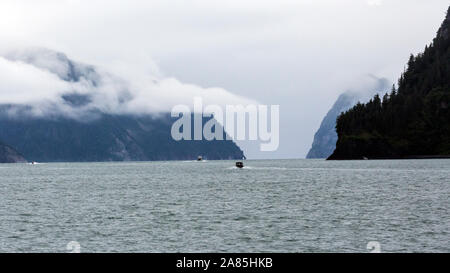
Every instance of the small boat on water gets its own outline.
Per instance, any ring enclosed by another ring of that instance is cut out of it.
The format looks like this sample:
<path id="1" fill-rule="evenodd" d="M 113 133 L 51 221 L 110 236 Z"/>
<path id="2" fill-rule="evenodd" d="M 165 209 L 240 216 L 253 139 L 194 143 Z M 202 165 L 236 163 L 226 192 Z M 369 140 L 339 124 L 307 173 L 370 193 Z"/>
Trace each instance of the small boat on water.
<path id="1" fill-rule="evenodd" d="M 203 161 L 203 160 L 202 156 L 198 156 L 197 161 Z"/>
<path id="2" fill-rule="evenodd" d="M 244 166 L 243 162 L 236 162 L 235 166 L 238 168 L 243 168 Z"/>

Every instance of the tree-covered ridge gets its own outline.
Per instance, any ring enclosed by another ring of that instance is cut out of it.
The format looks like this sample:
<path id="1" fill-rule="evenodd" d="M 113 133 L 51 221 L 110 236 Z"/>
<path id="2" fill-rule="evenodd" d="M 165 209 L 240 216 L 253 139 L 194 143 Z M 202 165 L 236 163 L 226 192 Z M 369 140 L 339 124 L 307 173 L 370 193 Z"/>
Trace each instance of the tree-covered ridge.
<path id="1" fill-rule="evenodd" d="M 313 143 L 311 148 L 307 155 L 307 158 L 326 158 L 330 156 L 335 149 L 338 138 L 336 131 L 336 122 L 337 118 L 341 113 L 346 111 L 353 107 L 358 101 L 365 102 L 369 101 L 374 95 L 383 93 L 389 90 L 391 83 L 386 79 L 382 78 L 378 78 L 372 75 L 367 75 L 367 78 L 364 79 L 366 84 L 361 87 L 352 88 L 341 94 L 337 100 L 322 121 L 318 130 L 315 134 Z"/>
<path id="2" fill-rule="evenodd" d="M 450 36 L 450 7 L 447 16 L 432 43 L 426 46 L 424 52 L 416 56 L 411 55 L 407 68 L 398 81 L 398 89 L 394 86 L 390 94 L 385 94 L 381 99 L 377 94 L 372 100 L 365 104 L 358 103 L 355 107 L 339 116 L 337 120 L 336 130 L 338 135 L 337 147 L 330 159 L 390 158 L 402 158 L 428 156 L 450 156 Z"/>

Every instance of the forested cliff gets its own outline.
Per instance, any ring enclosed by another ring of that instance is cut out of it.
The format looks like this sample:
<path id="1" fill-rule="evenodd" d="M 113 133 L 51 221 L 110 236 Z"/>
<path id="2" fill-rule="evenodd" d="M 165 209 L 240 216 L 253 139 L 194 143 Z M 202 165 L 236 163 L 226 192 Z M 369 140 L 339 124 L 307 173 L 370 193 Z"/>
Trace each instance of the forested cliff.
<path id="1" fill-rule="evenodd" d="M 444 157 L 450 156 L 450 7 L 446 17 L 432 43 L 426 46 L 424 52 L 416 56 L 411 55 L 407 68 L 398 81 L 398 88 L 393 87 L 392 92 L 381 97 L 376 96 L 369 102 L 365 104 L 358 104 L 338 117 L 336 128 L 338 139 L 335 151 L 328 159 L 360 159 L 364 158 L 375 159 L 401 158 Z"/>

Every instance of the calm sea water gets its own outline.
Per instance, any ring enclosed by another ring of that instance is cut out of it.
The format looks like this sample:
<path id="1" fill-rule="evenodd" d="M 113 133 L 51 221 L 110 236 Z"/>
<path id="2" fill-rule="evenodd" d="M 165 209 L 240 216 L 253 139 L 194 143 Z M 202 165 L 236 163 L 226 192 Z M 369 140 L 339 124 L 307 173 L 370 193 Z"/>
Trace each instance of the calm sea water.
<path id="1" fill-rule="evenodd" d="M 246 169 L 235 169 L 232 161 L 113 163 L 71 163 L 28 165 L 24 164 L 0 165 L 0 252 L 67 252 L 66 247 L 70 241 L 79 242 L 81 252 L 366 252 L 369 241 L 379 242 L 382 252 L 450 252 L 450 160 L 358 161 L 329 162 L 321 160 L 283 160 L 279 161 L 246 161 Z"/>

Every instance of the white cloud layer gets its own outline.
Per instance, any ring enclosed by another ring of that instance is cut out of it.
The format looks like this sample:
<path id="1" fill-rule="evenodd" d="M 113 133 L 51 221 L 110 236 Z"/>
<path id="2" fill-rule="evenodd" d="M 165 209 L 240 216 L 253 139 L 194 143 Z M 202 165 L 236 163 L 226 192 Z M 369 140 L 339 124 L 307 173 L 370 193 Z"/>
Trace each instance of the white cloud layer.
<path id="1" fill-rule="evenodd" d="M 98 112 L 118 114 L 151 114 L 171 111 L 172 107 L 177 104 L 192 106 L 194 97 L 201 97 L 206 104 L 215 104 L 220 105 L 257 103 L 252 100 L 233 94 L 221 88 L 205 88 L 192 84 L 185 84 L 174 78 L 167 78 L 153 72 L 155 68 L 147 69 L 136 67 L 129 63 L 121 63 L 108 69 L 86 65 L 71 61 L 65 54 L 41 48 L 17 48 L 13 50 L 4 50 L 0 57 L 0 104 L 25 105 L 29 107 L 27 113 L 36 116 L 56 115 L 60 114 L 76 118 L 84 117 L 89 113 Z M 65 97 L 76 95 L 87 99 L 82 104 L 74 103 Z"/>

